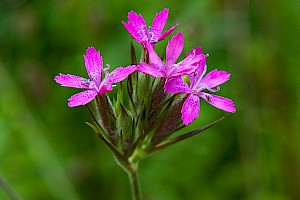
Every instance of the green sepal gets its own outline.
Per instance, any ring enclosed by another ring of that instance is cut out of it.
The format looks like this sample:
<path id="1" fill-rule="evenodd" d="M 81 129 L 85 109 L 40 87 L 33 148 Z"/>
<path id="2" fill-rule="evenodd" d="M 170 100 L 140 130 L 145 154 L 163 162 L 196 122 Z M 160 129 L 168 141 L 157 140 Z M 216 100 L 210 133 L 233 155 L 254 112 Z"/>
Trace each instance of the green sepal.
<path id="1" fill-rule="evenodd" d="M 144 127 L 148 130 L 146 131 L 152 130 L 155 125 L 159 122 L 158 117 L 160 112 L 163 107 L 163 102 L 167 101 L 166 100 L 167 95 L 164 90 L 164 85 L 165 79 L 159 79 L 157 82 L 157 79 L 154 79 L 157 83 L 154 82 L 152 87 L 154 88 L 149 98 L 149 103 L 147 104 L 148 108 L 146 109 L 147 111 L 147 127 Z"/>
<path id="2" fill-rule="evenodd" d="M 120 82 L 120 86 L 118 91 L 117 93 L 117 97 L 115 101 L 114 99 L 114 104 L 115 112 L 116 116 L 119 116 L 121 112 L 121 106 L 119 105 L 123 104 L 123 91 L 122 82 Z"/>
<path id="3" fill-rule="evenodd" d="M 135 109 L 137 106 L 137 100 L 136 95 L 137 89 L 137 82 L 138 72 L 136 71 L 134 72 L 128 76 L 127 85 L 127 90 L 129 99 L 129 103 L 130 109 L 132 113 L 135 113 Z"/>
<path id="4" fill-rule="evenodd" d="M 150 98 L 148 98 L 151 92 L 151 80 L 152 78 L 148 75 L 141 73 L 138 74 L 137 89 L 137 97 L 139 104 L 143 99 L 145 104 L 149 103 L 146 101 Z"/>
<path id="5" fill-rule="evenodd" d="M 160 122 L 156 127 L 153 137 L 152 141 L 152 145 L 155 145 L 163 141 L 169 137 L 176 131 L 173 130 L 177 130 L 179 126 L 180 127 L 182 126 L 181 113 L 182 106 L 184 102 L 187 97 L 184 95 L 185 96 L 179 95 L 178 95 L 170 97 L 167 101 L 165 101 L 166 105 L 165 106 L 161 108 L 161 111 L 158 116 L 158 121 Z"/>
<path id="6" fill-rule="evenodd" d="M 120 133 L 121 141 L 123 141 L 124 142 L 120 145 L 123 147 L 122 151 L 127 152 L 128 152 L 128 149 L 130 149 L 135 140 L 134 118 L 133 117 L 129 110 L 122 104 L 120 104 L 121 110 L 121 112 L 117 119 L 117 127 Z"/>
<path id="7" fill-rule="evenodd" d="M 97 114 L 97 122 L 106 133 L 112 144 L 113 143 L 115 145 L 117 144 L 117 140 L 116 123 L 116 114 L 114 108 L 110 99 L 107 95 L 103 94 L 105 95 L 98 95 L 97 94 L 96 99 L 94 102 L 95 109 Z"/>
<path id="8" fill-rule="evenodd" d="M 131 43 L 131 65 L 137 65 L 137 63 L 136 52 L 132 42 Z"/>

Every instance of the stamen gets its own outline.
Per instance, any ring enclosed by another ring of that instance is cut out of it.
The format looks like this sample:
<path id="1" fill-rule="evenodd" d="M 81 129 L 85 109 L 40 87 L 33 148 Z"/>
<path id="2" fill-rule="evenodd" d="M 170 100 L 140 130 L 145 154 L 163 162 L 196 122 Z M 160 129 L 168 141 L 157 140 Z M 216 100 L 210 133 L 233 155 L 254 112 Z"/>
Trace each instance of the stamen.
<path id="1" fill-rule="evenodd" d="M 193 89 L 191 90 L 192 94 L 198 94 L 198 91 L 195 89 Z"/>
<path id="2" fill-rule="evenodd" d="M 94 72 L 90 72 L 90 75 L 92 79 L 96 80 L 97 78 L 97 73 Z"/>
<path id="3" fill-rule="evenodd" d="M 97 91 L 96 83 L 94 81 L 90 81 L 89 88 L 92 89 L 96 89 Z"/>
<path id="4" fill-rule="evenodd" d="M 84 86 L 89 87 L 90 83 L 90 80 L 85 78 L 82 78 L 81 84 Z"/>
<path id="5" fill-rule="evenodd" d="M 148 36 L 146 32 L 147 32 L 147 29 L 145 25 L 143 25 L 143 27 L 142 25 L 138 31 L 138 33 L 141 37 L 143 41 L 147 41 L 148 40 Z"/>
<path id="6" fill-rule="evenodd" d="M 105 78 L 109 76 L 109 74 L 108 70 L 110 67 L 110 65 L 108 64 L 106 64 L 106 68 L 103 69 L 103 71 L 105 75 L 104 78 L 105 76 Z"/>
<path id="7" fill-rule="evenodd" d="M 158 40 L 154 38 L 155 36 L 152 31 L 152 27 L 150 26 L 149 25 L 148 34 L 149 32 L 150 43 L 156 43 L 157 41 Z"/>
<path id="8" fill-rule="evenodd" d="M 209 90 L 211 92 L 216 92 L 220 90 L 220 88 L 221 87 L 217 86 L 214 88 L 207 88 L 207 90 Z"/>

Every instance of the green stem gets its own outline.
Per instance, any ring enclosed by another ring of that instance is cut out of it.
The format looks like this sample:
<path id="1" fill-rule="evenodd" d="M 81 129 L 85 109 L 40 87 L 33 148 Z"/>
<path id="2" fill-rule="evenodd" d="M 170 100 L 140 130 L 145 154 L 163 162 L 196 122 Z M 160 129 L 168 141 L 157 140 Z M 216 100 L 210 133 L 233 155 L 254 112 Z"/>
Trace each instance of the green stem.
<path id="1" fill-rule="evenodd" d="M 127 172 L 130 182 L 131 189 L 132 193 L 132 200 L 142 200 L 141 190 L 140 187 L 138 173 L 137 168 L 138 170 L 138 165 L 136 162 L 135 166 L 130 167 L 126 172 Z"/>

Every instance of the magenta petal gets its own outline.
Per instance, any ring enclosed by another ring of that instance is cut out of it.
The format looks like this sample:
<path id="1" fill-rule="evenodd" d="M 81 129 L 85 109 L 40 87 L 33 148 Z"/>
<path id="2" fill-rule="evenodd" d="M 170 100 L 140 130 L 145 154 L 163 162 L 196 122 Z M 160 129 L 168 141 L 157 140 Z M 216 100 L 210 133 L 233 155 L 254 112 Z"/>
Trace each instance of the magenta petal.
<path id="1" fill-rule="evenodd" d="M 198 96 L 194 95 L 190 95 L 186 100 L 183 105 L 182 110 L 181 109 L 183 123 L 186 125 L 190 124 L 195 119 L 199 116 L 200 108 L 200 100 Z"/>
<path id="2" fill-rule="evenodd" d="M 157 54 L 154 50 L 152 46 L 153 45 L 147 44 L 146 43 L 146 47 L 148 51 L 149 55 L 150 64 L 156 67 L 157 68 L 163 69 L 165 65 L 164 63 Z"/>
<path id="3" fill-rule="evenodd" d="M 85 64 L 86 69 L 89 76 L 91 80 L 95 81 L 98 85 L 100 83 L 101 79 L 101 73 L 103 64 L 102 59 L 102 58 L 100 55 L 100 51 L 95 51 L 97 50 L 93 47 L 89 47 L 86 51 L 86 55 L 84 56 Z"/>
<path id="4" fill-rule="evenodd" d="M 138 32 L 135 27 L 134 27 L 130 24 L 123 21 L 122 22 L 122 23 L 126 29 L 131 35 L 132 37 L 140 43 L 142 42 L 140 39 L 140 34 L 139 36 Z"/>
<path id="5" fill-rule="evenodd" d="M 202 55 L 203 54 L 202 47 L 198 46 L 200 47 L 194 47 L 190 52 L 186 53 L 186 56 L 189 56 L 190 54 L 197 55 Z"/>
<path id="6" fill-rule="evenodd" d="M 68 99 L 69 103 L 68 101 L 68 106 L 71 107 L 79 106 L 84 105 L 88 103 L 94 99 L 96 97 L 97 93 L 96 91 L 92 90 L 87 90 L 76 94 L 72 96 Z"/>
<path id="7" fill-rule="evenodd" d="M 168 43 L 166 51 L 166 66 L 170 66 L 174 64 L 182 52 L 184 44 L 183 36 L 181 32 L 180 32 L 173 36 L 172 38 Z"/>
<path id="8" fill-rule="evenodd" d="M 103 94 L 108 92 L 112 90 L 113 88 L 112 82 L 111 84 L 109 81 L 110 80 L 106 80 L 103 85 L 102 83 L 101 86 L 98 92 L 98 94 Z"/>
<path id="9" fill-rule="evenodd" d="M 146 28 L 133 27 L 133 25 L 131 24 L 127 24 L 127 23 L 122 21 L 122 23 L 127 30 L 136 41 L 140 43 L 144 43 L 143 42 L 148 40 L 147 36 L 147 32 Z"/>
<path id="10" fill-rule="evenodd" d="M 141 72 L 158 78 L 165 77 L 165 72 L 160 68 L 154 65 L 152 66 L 146 63 L 142 62 L 141 62 L 139 66 L 137 66 L 137 70 Z"/>
<path id="11" fill-rule="evenodd" d="M 199 51 L 198 48 L 194 48 L 191 52 L 192 53 L 188 53 L 185 59 L 172 67 L 170 74 L 170 77 L 176 77 L 186 75 L 188 75 L 195 72 L 197 69 L 197 65 L 195 64 L 206 58 L 206 55 L 202 54 L 202 51 Z"/>
<path id="12" fill-rule="evenodd" d="M 164 9 L 164 10 L 157 14 L 156 15 L 152 23 L 151 32 L 151 36 L 150 41 L 153 42 L 157 42 L 165 25 L 168 18 L 168 9 Z"/>
<path id="13" fill-rule="evenodd" d="M 135 39 L 139 42 L 141 43 L 148 40 L 148 33 L 146 24 L 144 18 L 136 13 L 132 11 L 128 13 L 128 23 L 124 22 L 122 22 L 125 27 L 127 30 L 132 36 Z"/>
<path id="14" fill-rule="evenodd" d="M 173 26 L 168 30 L 163 33 L 158 39 L 158 41 L 165 39 L 169 34 L 170 34 L 177 28 L 178 24 L 174 26 Z"/>
<path id="15" fill-rule="evenodd" d="M 57 76 L 56 76 L 54 80 L 62 86 L 68 87 L 77 88 L 89 89 L 89 80 L 86 79 L 78 76 L 67 74 L 61 74 Z"/>
<path id="16" fill-rule="evenodd" d="M 176 78 L 167 79 L 166 83 L 165 81 L 165 89 L 166 93 L 176 94 L 181 93 L 189 93 L 190 91 L 190 89 L 187 83 L 183 81 L 181 77 L 178 77 Z"/>
<path id="17" fill-rule="evenodd" d="M 236 112 L 235 106 L 233 101 L 227 98 L 219 96 L 206 93 L 201 92 L 199 95 L 202 98 L 210 104 L 218 108 L 227 112 Z"/>
<path id="18" fill-rule="evenodd" d="M 108 78 L 110 79 L 111 83 L 114 83 L 119 82 L 123 80 L 130 74 L 134 72 L 137 68 L 137 66 L 133 65 L 132 66 L 124 67 L 126 68 L 120 67 L 116 68 L 115 70 L 110 73 Z"/>
<path id="19" fill-rule="evenodd" d="M 170 70 L 168 78 L 184 76 L 184 75 L 188 75 L 195 72 L 196 68 L 196 66 L 192 65 L 192 62 L 191 64 L 181 65 L 176 65 L 172 66 L 171 70 Z"/>
<path id="20" fill-rule="evenodd" d="M 208 89 L 211 89 L 217 86 L 222 84 L 230 79 L 230 74 L 227 72 L 222 70 L 218 70 L 216 69 L 211 71 L 204 77 L 203 77 L 200 84 L 201 84 L 201 87 L 204 87 Z"/>
<path id="21" fill-rule="evenodd" d="M 204 58 L 205 60 L 207 56 L 202 53 L 202 51 L 201 47 L 195 47 L 197 48 L 193 48 L 190 53 L 187 53 L 186 58 L 182 61 L 179 63 L 177 64 L 183 67 L 184 66 L 188 66 L 199 62 L 203 60 Z"/>
<path id="22" fill-rule="evenodd" d="M 196 69 L 195 73 L 191 73 L 189 76 L 190 80 L 190 87 L 193 88 L 197 83 L 201 81 L 202 78 L 206 72 L 207 68 L 206 63 L 206 59 L 201 60 L 200 62 L 196 63 Z"/>

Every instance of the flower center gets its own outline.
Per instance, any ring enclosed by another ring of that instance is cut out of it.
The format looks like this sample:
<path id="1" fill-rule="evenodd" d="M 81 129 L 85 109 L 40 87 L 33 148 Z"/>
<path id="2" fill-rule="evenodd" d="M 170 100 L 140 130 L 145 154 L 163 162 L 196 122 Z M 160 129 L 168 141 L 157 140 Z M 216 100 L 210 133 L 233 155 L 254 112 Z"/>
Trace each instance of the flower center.
<path id="1" fill-rule="evenodd" d="M 148 33 L 149 33 L 150 43 L 157 43 L 158 42 L 157 39 L 157 37 L 156 39 L 154 34 L 153 34 L 151 26 L 149 26 Z"/>
<path id="2" fill-rule="evenodd" d="M 148 40 L 148 36 L 147 29 L 145 25 L 143 25 L 139 28 L 138 33 L 140 36 L 142 41 L 147 41 Z"/>
<path id="3" fill-rule="evenodd" d="M 92 90 L 96 90 L 98 93 L 99 89 L 99 87 L 98 89 L 96 82 L 88 79 L 83 78 L 81 84 L 86 87 L 87 87 Z"/>

